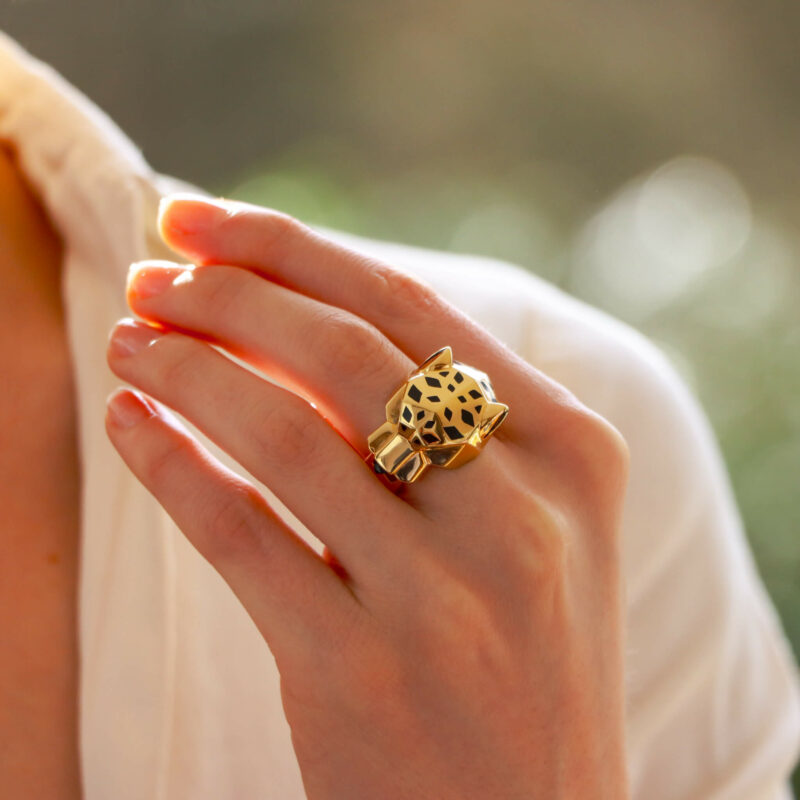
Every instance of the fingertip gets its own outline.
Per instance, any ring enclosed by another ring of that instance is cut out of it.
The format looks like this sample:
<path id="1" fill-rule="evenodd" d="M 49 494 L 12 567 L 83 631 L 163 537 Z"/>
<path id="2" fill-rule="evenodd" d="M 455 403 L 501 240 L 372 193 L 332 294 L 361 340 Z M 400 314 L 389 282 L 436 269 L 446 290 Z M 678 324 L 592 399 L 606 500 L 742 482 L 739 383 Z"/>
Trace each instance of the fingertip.
<path id="1" fill-rule="evenodd" d="M 178 192 L 162 197 L 159 203 L 157 225 L 160 236 L 170 246 L 183 250 L 193 237 L 212 229 L 232 212 L 229 201 L 222 197 L 214 198 L 188 192 Z"/>
<path id="2" fill-rule="evenodd" d="M 106 361 L 115 374 L 119 374 L 118 369 L 122 362 L 149 346 L 168 332 L 167 328 L 158 322 L 152 322 L 126 317 L 117 321 L 109 333 L 106 351 Z"/>
<path id="3" fill-rule="evenodd" d="M 108 397 L 106 401 L 106 427 L 111 431 L 127 430 L 154 416 L 158 416 L 158 410 L 153 402 L 137 391 L 126 387 L 121 387 L 114 390 Z"/>
<path id="4" fill-rule="evenodd" d="M 129 306 L 133 309 L 139 300 L 146 300 L 163 293 L 170 287 L 190 280 L 194 265 L 159 259 L 148 259 L 134 262 L 130 265 L 126 282 L 126 298 Z"/>

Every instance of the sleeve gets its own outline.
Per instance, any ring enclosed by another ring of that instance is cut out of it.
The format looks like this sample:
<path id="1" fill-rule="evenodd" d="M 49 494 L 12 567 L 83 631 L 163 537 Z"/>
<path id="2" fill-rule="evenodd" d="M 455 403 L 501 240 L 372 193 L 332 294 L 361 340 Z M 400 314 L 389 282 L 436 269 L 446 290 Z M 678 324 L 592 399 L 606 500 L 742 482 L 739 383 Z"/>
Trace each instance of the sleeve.
<path id="1" fill-rule="evenodd" d="M 626 326 L 578 304 L 564 317 L 533 309 L 529 335 L 533 363 L 572 389 L 581 400 L 611 421 L 626 438 L 632 455 L 622 534 L 627 593 L 627 730 L 632 797 L 641 800 L 783 800 L 792 797 L 788 782 L 800 739 L 800 706 L 796 668 L 787 642 L 755 566 L 719 447 L 703 410 L 662 353 L 652 343 Z"/>

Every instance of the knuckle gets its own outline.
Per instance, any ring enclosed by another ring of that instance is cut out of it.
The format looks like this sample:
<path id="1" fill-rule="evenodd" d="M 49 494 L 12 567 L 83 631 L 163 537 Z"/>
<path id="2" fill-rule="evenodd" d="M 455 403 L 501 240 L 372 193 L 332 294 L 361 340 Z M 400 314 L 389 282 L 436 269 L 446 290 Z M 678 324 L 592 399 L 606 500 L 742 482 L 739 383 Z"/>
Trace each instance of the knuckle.
<path id="1" fill-rule="evenodd" d="M 224 497 L 220 500 L 218 494 L 214 499 L 214 505 L 200 516 L 205 520 L 205 555 L 212 563 L 217 564 L 238 560 L 244 555 L 254 552 L 256 548 L 263 550 L 264 501 L 259 493 L 252 487 L 233 481 L 225 488 Z"/>
<path id="2" fill-rule="evenodd" d="M 623 437 L 613 425 L 600 416 L 594 416 L 589 425 L 592 434 L 587 436 L 586 443 L 587 451 L 585 455 L 586 463 L 590 476 L 604 485 L 614 486 L 624 481 L 627 476 L 629 459 L 629 449 Z"/>
<path id="3" fill-rule="evenodd" d="M 250 274 L 243 270 L 235 267 L 223 266 L 199 266 L 194 268 L 192 284 L 194 288 L 195 307 L 204 317 L 212 313 L 217 318 L 221 315 L 236 314 L 241 307 L 244 294 L 248 287 L 248 282 L 245 278 Z"/>
<path id="4" fill-rule="evenodd" d="M 171 442 L 152 454 L 142 467 L 142 479 L 144 484 L 157 490 L 170 485 L 174 480 L 174 476 L 182 470 L 187 454 L 187 445 Z"/>
<path id="5" fill-rule="evenodd" d="M 617 428 L 600 415 L 585 407 L 577 407 L 568 409 L 566 424 L 562 427 L 565 437 L 566 452 L 570 460 L 570 467 L 592 485 L 615 485 L 626 482 L 630 455 L 626 441 Z"/>
<path id="6" fill-rule="evenodd" d="M 402 271 L 381 264 L 371 270 L 375 284 L 373 294 L 381 317 L 398 318 L 402 320 L 416 319 L 426 317 L 443 306 L 442 299 L 431 286 L 420 278 Z"/>
<path id="7" fill-rule="evenodd" d="M 626 440 L 618 428 L 604 420 L 604 435 L 606 439 L 605 445 L 607 453 L 607 458 L 608 462 L 621 477 L 626 478 L 629 472 L 630 462 L 630 450 Z"/>
<path id="8" fill-rule="evenodd" d="M 202 373 L 202 363 L 206 354 L 205 345 L 179 333 L 171 332 L 164 335 L 149 348 L 155 362 L 153 373 L 155 381 L 158 385 L 165 388 L 165 393 L 169 395 L 176 390 L 184 391 L 196 382 L 196 376 Z"/>
<path id="9" fill-rule="evenodd" d="M 222 224 L 227 228 L 232 235 L 253 230 L 255 224 L 258 230 L 259 245 L 269 251 L 274 251 L 286 244 L 291 244 L 295 237 L 307 228 L 299 220 L 287 214 L 275 210 L 258 207 L 254 209 L 249 203 L 239 206 L 234 206 Z"/>
<path id="10" fill-rule="evenodd" d="M 295 401 L 288 401 L 272 408 L 267 414 L 261 425 L 261 430 L 257 440 L 261 456 L 283 469 L 287 468 L 296 471 L 305 470 L 313 464 L 318 455 L 320 430 L 313 412 L 310 408 L 301 406 L 305 402 L 299 399 Z"/>
<path id="11" fill-rule="evenodd" d="M 325 313 L 315 326 L 317 334 L 313 350 L 317 355 L 321 368 L 337 377 L 356 382 L 370 377 L 389 359 L 391 364 L 391 343 L 373 326 L 357 317 L 334 310 Z"/>

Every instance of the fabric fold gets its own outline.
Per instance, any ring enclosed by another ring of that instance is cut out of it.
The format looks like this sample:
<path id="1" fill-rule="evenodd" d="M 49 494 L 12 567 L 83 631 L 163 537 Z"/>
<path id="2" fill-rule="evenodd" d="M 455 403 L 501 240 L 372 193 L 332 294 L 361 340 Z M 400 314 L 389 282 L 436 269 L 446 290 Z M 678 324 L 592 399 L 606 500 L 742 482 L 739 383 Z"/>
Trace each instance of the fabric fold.
<path id="1" fill-rule="evenodd" d="M 174 638 L 174 593 L 172 541 L 162 532 L 162 512 L 130 475 L 104 433 L 105 398 L 120 383 L 105 365 L 107 332 L 127 311 L 124 290 L 129 263 L 148 256 L 140 181 L 152 175 L 139 153 L 108 117 L 46 65 L 33 58 L 6 36 L 0 33 L 0 137 L 13 145 L 20 164 L 65 243 L 62 286 L 77 398 L 81 484 L 81 523 L 79 596 L 80 698 L 80 749 L 86 798 L 109 798 L 108 787 L 115 786 L 113 796 L 121 800 L 164 797 L 166 737 L 169 726 Z"/>

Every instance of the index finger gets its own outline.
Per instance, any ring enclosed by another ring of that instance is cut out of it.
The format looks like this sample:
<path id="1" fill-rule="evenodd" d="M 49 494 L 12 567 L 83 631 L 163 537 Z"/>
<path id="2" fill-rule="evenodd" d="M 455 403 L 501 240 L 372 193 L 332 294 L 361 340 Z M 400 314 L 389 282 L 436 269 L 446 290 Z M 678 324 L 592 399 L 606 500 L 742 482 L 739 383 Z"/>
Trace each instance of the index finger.
<path id="1" fill-rule="evenodd" d="M 445 344 L 452 345 L 455 358 L 488 373 L 499 401 L 510 405 L 521 404 L 529 414 L 511 416 L 494 434 L 500 438 L 516 439 L 530 433 L 529 420 L 541 419 L 555 403 L 572 406 L 577 402 L 570 392 L 525 361 L 421 279 L 334 242 L 290 216 L 245 202 L 179 194 L 163 199 L 158 220 L 162 236 L 168 244 L 200 264 L 230 264 L 245 267 L 284 286 L 349 311 L 371 323 L 418 364 Z M 397 387 L 387 387 L 387 397 Z"/>

